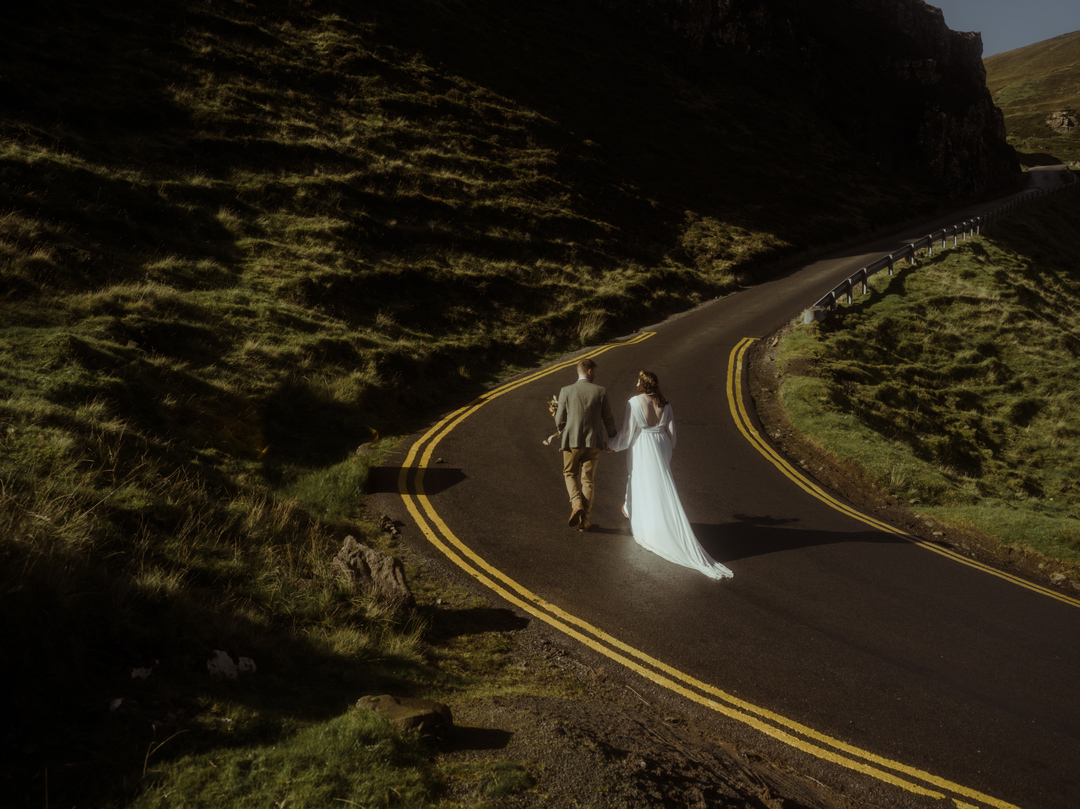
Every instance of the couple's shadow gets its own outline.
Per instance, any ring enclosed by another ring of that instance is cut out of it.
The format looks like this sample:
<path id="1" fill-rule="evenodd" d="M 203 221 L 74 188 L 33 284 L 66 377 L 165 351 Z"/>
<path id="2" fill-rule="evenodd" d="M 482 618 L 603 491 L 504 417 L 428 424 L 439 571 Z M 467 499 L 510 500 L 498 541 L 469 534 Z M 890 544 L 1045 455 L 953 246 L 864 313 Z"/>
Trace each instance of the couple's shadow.
<path id="1" fill-rule="evenodd" d="M 776 518 L 759 515 L 735 514 L 732 522 L 720 524 L 692 524 L 692 530 L 705 551 L 716 560 L 726 562 L 768 554 L 843 543 L 874 543 L 897 544 L 905 542 L 905 538 L 877 530 L 865 530 L 852 532 L 803 529 L 798 527 L 799 518 Z"/>
<path id="2" fill-rule="evenodd" d="M 849 532 L 824 531 L 799 528 L 799 518 L 777 518 L 761 515 L 735 514 L 732 521 L 724 523 L 692 523 L 691 528 L 696 539 L 710 556 L 724 563 L 767 554 L 842 543 L 903 543 L 905 539 L 882 531 L 872 530 Z M 589 532 L 601 536 L 633 538 L 632 531 L 628 522 L 611 526 L 594 524 Z"/>
<path id="3" fill-rule="evenodd" d="M 609 527 L 593 523 L 587 533 L 596 535 L 615 536 L 622 536 L 631 537 L 632 535 L 629 525 L 622 527 Z"/>

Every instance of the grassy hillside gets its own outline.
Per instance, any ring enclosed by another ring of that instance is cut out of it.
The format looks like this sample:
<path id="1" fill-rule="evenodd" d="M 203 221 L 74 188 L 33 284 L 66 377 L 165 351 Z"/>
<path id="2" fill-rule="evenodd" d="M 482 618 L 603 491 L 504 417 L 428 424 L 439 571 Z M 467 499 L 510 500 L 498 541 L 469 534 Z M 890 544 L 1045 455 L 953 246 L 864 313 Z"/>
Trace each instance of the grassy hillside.
<path id="1" fill-rule="evenodd" d="M 995 225 L 986 237 L 936 254 L 890 278 L 884 273 L 873 277 L 871 294 L 824 323 L 797 327 L 783 340 L 780 363 L 790 371 L 781 393 L 792 422 L 824 451 L 859 468 L 878 485 L 944 525 L 971 530 L 1072 566 L 1074 572 L 1080 569 L 1080 416 L 1074 401 L 1080 365 L 1080 279 L 1076 271 L 1075 248 L 1080 241 L 1080 193 L 1067 192 L 1030 206 Z"/>
<path id="2" fill-rule="evenodd" d="M 1080 32 L 1074 32 L 1022 48 L 989 57 L 983 61 L 987 72 L 987 83 L 996 104 L 1004 112 L 1010 144 L 1016 148 L 1024 165 L 1042 165 L 1080 161 L 1080 135 L 1076 130 L 1066 133 L 1057 133 L 1045 124 L 1049 114 L 1066 110 L 1080 112 Z"/>
<path id="3" fill-rule="evenodd" d="M 735 287 L 799 252 L 927 211 L 928 193 L 877 173 L 772 77 L 750 75 L 737 64 L 700 63 L 657 32 L 641 32 L 578 2 L 306 2 L 59 0 L 7 8 L 0 38 L 0 636 L 4 638 L 0 790 L 16 806 L 162 802 L 173 786 L 209 806 L 215 793 L 329 806 L 324 787 L 354 803 L 438 802 L 452 778 L 421 751 L 343 711 L 358 695 L 390 690 L 438 697 L 481 689 L 563 688 L 506 668 L 497 633 L 454 626 L 477 605 L 413 574 L 422 612 L 407 625 L 334 579 L 329 561 L 347 533 L 395 550 L 362 510 L 367 468 L 385 444 L 521 366 L 619 333 Z M 255 659 L 261 675 L 240 685 L 209 680 L 204 663 L 217 648 Z M 255 793 L 248 772 L 267 775 Z M 374 454 L 354 451 L 377 437 Z"/>

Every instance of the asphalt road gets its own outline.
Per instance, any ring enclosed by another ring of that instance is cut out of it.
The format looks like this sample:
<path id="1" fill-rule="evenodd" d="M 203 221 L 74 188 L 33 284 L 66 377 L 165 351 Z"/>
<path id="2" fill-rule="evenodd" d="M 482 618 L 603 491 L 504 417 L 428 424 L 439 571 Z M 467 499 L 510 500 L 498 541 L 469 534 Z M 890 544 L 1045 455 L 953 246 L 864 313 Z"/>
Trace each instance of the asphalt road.
<path id="1" fill-rule="evenodd" d="M 672 471 L 695 532 L 708 551 L 734 571 L 734 579 L 719 582 L 662 560 L 636 546 L 620 510 L 626 456 L 608 453 L 600 460 L 594 532 L 583 535 L 565 526 L 569 512 L 557 449 L 540 443 L 553 426 L 543 401 L 576 378 L 571 358 L 515 380 L 415 438 L 398 485 L 409 513 L 434 546 L 500 597 L 584 645 L 711 711 L 754 743 L 789 752 L 793 766 L 815 766 L 821 779 L 861 779 L 863 794 L 880 806 L 1017 806 L 1026 809 L 1072 809 L 1080 804 L 1080 603 L 992 574 L 846 512 L 808 490 L 809 483 L 784 474 L 745 435 L 756 426 L 752 412 L 741 426 L 730 405 L 740 376 L 731 363 L 744 339 L 769 336 L 854 271 L 917 237 L 985 210 L 990 204 L 969 208 L 886 240 L 829 256 L 791 274 L 724 298 L 645 330 L 625 344 L 599 348 L 597 381 L 607 387 L 620 423 L 639 368 L 655 371 L 674 409 L 679 432 Z M 1059 174 L 1032 173 L 1032 182 L 1058 183 Z"/>

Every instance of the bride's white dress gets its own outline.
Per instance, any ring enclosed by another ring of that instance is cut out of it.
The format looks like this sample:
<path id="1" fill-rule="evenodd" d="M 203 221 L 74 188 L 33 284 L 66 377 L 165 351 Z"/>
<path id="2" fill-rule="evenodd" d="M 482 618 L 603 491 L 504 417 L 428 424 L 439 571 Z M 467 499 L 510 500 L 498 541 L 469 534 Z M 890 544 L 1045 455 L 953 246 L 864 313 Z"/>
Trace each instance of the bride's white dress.
<path id="1" fill-rule="evenodd" d="M 639 545 L 671 562 L 698 570 L 708 576 L 718 579 L 734 577 L 732 571 L 709 556 L 695 538 L 676 490 L 670 468 L 670 459 L 677 440 L 671 404 L 665 405 L 659 425 L 649 426 L 646 405 L 647 397 L 640 395 L 629 399 L 621 431 L 607 444 L 613 451 L 631 450 L 631 473 L 628 483 L 625 510 L 630 519 L 633 536 Z"/>

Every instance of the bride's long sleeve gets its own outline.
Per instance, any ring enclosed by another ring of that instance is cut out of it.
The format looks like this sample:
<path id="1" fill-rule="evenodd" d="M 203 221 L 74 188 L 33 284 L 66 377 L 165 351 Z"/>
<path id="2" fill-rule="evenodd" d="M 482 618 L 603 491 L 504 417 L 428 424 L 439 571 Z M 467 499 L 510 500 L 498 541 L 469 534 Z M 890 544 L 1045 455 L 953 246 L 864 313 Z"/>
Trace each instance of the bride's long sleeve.
<path id="1" fill-rule="evenodd" d="M 666 415 L 666 429 L 669 436 L 672 449 L 674 449 L 677 441 L 676 436 L 675 419 L 674 421 L 673 410 L 669 403 L 665 408 L 667 412 Z"/>
<path id="2" fill-rule="evenodd" d="M 608 442 L 608 449 L 615 451 L 622 451 L 627 449 L 632 443 L 637 431 L 637 425 L 633 417 L 632 406 L 632 401 L 628 401 L 626 407 L 622 426 L 617 435 Z"/>

